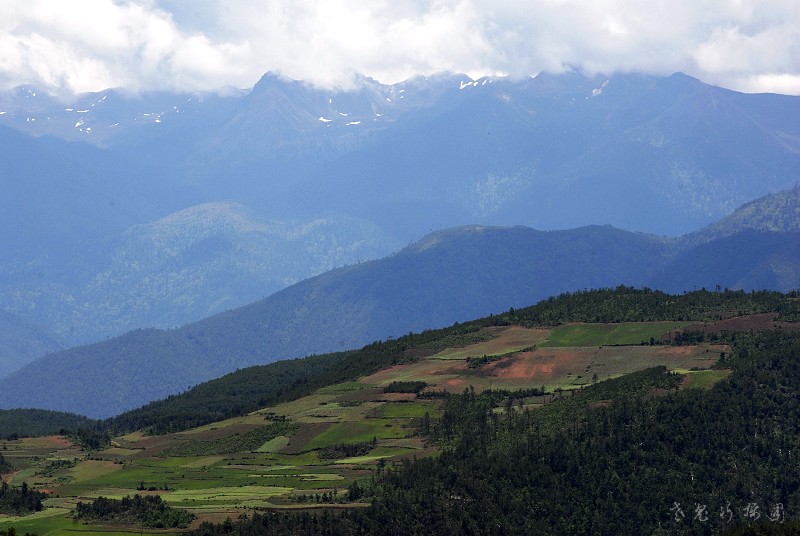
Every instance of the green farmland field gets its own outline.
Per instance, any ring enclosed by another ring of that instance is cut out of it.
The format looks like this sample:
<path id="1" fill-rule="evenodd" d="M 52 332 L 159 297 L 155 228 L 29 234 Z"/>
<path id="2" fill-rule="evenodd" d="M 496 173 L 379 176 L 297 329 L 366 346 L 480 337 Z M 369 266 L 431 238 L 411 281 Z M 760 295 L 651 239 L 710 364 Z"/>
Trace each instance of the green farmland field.
<path id="1" fill-rule="evenodd" d="M 615 345 L 635 345 L 648 342 L 651 338 L 658 340 L 667 332 L 685 327 L 689 322 L 644 322 L 642 323 L 607 324 L 585 324 L 560 326 L 554 329 L 546 340 L 540 343 L 540 347 L 585 347 Z"/>

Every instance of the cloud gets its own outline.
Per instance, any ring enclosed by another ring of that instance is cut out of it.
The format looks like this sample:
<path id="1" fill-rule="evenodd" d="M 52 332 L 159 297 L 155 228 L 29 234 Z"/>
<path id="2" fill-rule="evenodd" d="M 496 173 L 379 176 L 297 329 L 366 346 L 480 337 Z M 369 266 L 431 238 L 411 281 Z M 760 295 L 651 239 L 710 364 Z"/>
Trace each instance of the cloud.
<path id="1" fill-rule="evenodd" d="M 266 71 L 272 70 L 322 86 L 347 86 L 358 72 L 388 82 L 445 70 L 474 76 L 504 74 L 524 76 L 578 65 L 589 72 L 638 71 L 664 75 L 680 70 L 706 81 L 740 90 L 800 93 L 800 8 L 795 0 L 598 0 L 591 2 L 568 0 L 377 0 L 355 3 L 342 0 L 192 0 L 83 0 L 79 3 L 56 0 L 4 0 L 0 32 L 0 85 L 32 83 L 54 90 L 81 92 L 117 86 L 137 90 L 160 89 L 210 89 L 226 86 L 249 87 Z"/>

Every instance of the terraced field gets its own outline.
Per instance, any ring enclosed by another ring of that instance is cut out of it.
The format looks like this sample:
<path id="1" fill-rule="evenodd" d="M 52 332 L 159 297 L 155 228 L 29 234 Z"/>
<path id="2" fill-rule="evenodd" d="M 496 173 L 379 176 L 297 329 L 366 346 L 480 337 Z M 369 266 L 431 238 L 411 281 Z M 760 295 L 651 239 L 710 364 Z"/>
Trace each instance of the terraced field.
<path id="1" fill-rule="evenodd" d="M 88 454 L 60 436 L 0 442 L 3 454 L 19 471 L 3 477 L 18 486 L 22 481 L 51 493 L 44 511 L 22 518 L 0 517 L 0 527 L 53 535 L 82 533 L 127 534 L 141 527 L 108 527 L 82 524 L 69 515 L 76 503 L 101 496 L 117 498 L 135 494 L 159 494 L 168 504 L 193 511 L 199 520 L 225 520 L 254 509 L 323 508 L 334 502 L 344 507 L 360 507 L 357 501 L 348 501 L 347 488 L 355 481 L 366 487 L 377 462 L 392 463 L 408 455 L 424 456 L 436 451 L 417 431 L 426 414 L 435 420 L 440 414 L 440 400 L 427 398 L 425 392 L 495 389 L 546 388 L 547 392 L 570 389 L 660 364 L 688 375 L 684 386 L 706 388 L 723 378 L 727 371 L 707 370 L 727 347 L 706 344 L 695 346 L 664 346 L 639 344 L 683 325 L 679 323 L 576 325 L 547 329 L 528 329 L 516 326 L 487 328 L 487 334 L 468 346 L 444 349 L 434 355 L 390 368 L 357 380 L 325 387 L 310 396 L 181 433 L 152 437 L 139 432 L 115 438 L 110 448 Z M 383 388 L 398 381 L 422 381 L 427 385 L 421 393 L 386 393 Z M 547 399 L 530 400 L 531 408 Z"/>

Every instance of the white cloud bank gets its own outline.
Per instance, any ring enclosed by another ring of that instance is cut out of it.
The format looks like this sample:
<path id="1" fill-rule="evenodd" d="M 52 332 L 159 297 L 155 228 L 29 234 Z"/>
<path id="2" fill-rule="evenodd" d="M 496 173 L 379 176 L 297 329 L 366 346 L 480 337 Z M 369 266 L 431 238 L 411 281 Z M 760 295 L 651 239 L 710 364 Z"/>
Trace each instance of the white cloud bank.
<path id="1" fill-rule="evenodd" d="M 269 69 L 322 86 L 346 86 L 358 72 L 388 83 L 440 71 L 463 72 L 473 76 L 501 73 L 519 77 L 578 65 L 589 73 L 627 71 L 667 74 L 680 70 L 707 82 L 742 91 L 800 94 L 800 2 L 793 0 L 524 0 L 370 0 L 366 2 L 315 0 L 0 0 L 0 86 L 9 87 L 27 82 L 60 92 L 96 91 L 110 87 L 124 87 L 134 90 L 173 89 L 213 89 L 225 86 L 250 87 Z"/>

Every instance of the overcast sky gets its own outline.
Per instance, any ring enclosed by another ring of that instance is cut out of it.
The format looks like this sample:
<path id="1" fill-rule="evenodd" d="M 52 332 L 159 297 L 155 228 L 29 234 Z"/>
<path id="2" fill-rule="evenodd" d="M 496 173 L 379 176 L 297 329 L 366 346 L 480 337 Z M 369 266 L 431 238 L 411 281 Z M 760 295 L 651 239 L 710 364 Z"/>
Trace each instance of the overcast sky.
<path id="1" fill-rule="evenodd" d="M 415 75 L 443 71 L 462 72 L 471 76 L 496 75 L 527 76 L 577 65 L 590 74 L 635 71 L 666 75 L 680 70 L 710 83 L 742 91 L 800 94 L 800 0 L 292 0 L 0 0 L 0 86 L 7 88 L 27 82 L 52 91 L 82 92 L 122 86 L 135 90 L 170 89 L 213 89 L 226 86 L 249 88 L 268 70 L 323 86 L 347 87 L 354 73 L 363 73 L 388 84 Z"/>

